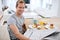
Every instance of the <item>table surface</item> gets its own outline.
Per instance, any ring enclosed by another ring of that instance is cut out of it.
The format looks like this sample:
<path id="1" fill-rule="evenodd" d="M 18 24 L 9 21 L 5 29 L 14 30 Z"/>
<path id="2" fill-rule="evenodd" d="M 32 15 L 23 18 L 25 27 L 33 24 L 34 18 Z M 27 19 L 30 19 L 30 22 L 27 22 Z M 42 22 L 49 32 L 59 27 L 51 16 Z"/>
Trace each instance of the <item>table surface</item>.
<path id="1" fill-rule="evenodd" d="M 57 30 L 55 29 L 44 30 L 39 30 L 35 28 L 33 29 L 28 29 L 25 33 L 24 35 L 27 37 L 29 37 L 31 39 L 35 40 L 39 40 L 55 32 Z"/>

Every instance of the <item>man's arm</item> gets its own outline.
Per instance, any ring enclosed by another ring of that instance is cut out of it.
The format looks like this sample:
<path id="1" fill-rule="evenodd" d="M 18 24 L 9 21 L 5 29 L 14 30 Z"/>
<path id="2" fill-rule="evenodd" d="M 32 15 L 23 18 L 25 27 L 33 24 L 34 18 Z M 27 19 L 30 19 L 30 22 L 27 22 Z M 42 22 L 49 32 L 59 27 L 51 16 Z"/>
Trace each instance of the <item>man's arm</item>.
<path id="1" fill-rule="evenodd" d="M 30 39 L 26 37 L 20 33 L 17 27 L 13 24 L 12 25 L 11 23 L 10 28 L 18 39 L 23 40 L 28 40 Z"/>

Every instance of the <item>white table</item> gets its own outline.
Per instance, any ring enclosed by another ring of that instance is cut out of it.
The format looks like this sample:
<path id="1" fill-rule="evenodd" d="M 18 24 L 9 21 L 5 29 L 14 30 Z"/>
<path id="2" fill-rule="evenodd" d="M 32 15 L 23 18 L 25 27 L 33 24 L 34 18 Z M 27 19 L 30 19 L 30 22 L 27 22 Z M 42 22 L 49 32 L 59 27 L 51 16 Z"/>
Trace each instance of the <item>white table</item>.
<path id="1" fill-rule="evenodd" d="M 25 33 L 24 35 L 27 37 L 28 37 L 33 40 L 40 40 L 45 37 L 51 34 L 56 31 L 56 29 L 52 29 L 46 30 L 39 30 L 35 28 L 33 29 L 28 29 Z"/>

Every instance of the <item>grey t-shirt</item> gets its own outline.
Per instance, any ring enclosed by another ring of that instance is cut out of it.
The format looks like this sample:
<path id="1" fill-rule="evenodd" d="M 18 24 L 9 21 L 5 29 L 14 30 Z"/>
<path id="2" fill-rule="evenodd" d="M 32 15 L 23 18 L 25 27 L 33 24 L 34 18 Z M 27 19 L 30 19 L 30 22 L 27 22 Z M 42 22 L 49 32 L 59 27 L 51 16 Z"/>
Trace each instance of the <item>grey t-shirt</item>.
<path id="1" fill-rule="evenodd" d="M 15 26 L 18 28 L 20 33 L 23 33 L 22 28 L 22 26 L 24 22 L 24 17 L 19 18 L 15 15 L 17 14 L 13 14 L 9 19 L 7 22 L 9 26 L 11 24 L 17 25 Z M 16 39 L 16 37 L 8 25 L 9 36 L 10 34 L 11 39 Z"/>

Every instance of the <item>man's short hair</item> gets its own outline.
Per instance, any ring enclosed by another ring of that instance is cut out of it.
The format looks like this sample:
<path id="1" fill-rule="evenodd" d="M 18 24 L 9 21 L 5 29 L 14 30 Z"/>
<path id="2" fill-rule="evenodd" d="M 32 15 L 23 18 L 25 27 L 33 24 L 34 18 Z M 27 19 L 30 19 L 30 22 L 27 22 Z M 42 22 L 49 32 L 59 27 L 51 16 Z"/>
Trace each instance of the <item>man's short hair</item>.
<path id="1" fill-rule="evenodd" d="M 20 3 L 24 3 L 25 4 L 24 0 L 18 0 L 16 3 L 16 9 L 18 5 Z"/>

